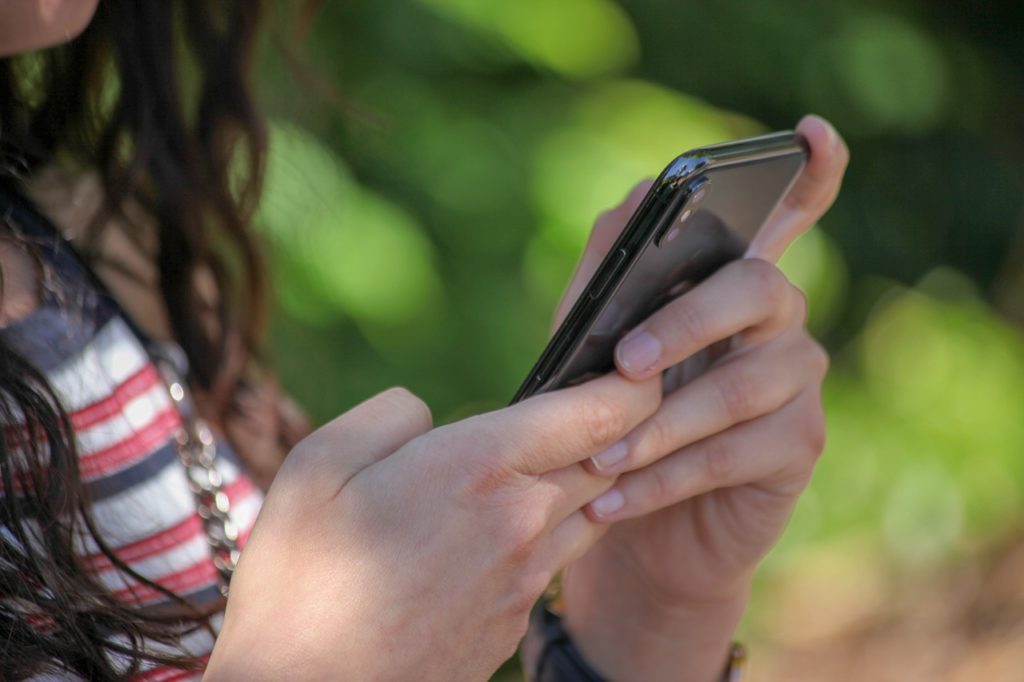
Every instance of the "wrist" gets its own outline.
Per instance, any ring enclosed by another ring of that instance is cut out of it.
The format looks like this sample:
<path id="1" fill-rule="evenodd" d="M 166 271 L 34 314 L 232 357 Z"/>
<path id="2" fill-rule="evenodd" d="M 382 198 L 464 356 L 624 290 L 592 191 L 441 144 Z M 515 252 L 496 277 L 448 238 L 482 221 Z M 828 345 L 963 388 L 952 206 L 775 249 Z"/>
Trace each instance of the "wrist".
<path id="1" fill-rule="evenodd" d="M 565 596 L 565 628 L 586 660 L 603 676 L 616 682 L 671 680 L 675 682 L 714 682 L 718 680 L 729 657 L 734 633 L 746 607 L 749 590 L 746 586 L 727 597 L 670 606 L 627 590 L 603 590 L 601 599 L 574 600 L 568 584 Z"/>

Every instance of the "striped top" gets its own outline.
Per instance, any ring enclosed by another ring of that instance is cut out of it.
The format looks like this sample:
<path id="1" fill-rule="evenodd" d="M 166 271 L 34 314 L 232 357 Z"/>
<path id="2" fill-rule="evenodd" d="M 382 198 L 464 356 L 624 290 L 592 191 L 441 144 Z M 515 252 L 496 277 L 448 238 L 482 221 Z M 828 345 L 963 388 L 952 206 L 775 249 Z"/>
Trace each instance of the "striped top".
<path id="1" fill-rule="evenodd" d="M 160 374 L 116 304 L 94 286 L 90 277 L 48 224 L 32 212 L 7 207 L 3 206 L 10 222 L 38 247 L 53 273 L 42 283 L 39 307 L 28 316 L 0 330 L 5 342 L 45 374 L 71 419 L 78 447 L 81 476 L 92 499 L 92 514 L 100 534 L 118 556 L 140 574 L 202 607 L 219 601 L 218 577 L 191 491 L 172 438 L 182 424 Z M 239 546 L 244 547 L 263 498 L 226 442 L 220 440 L 217 463 L 230 501 L 231 517 L 239 529 Z M 116 570 L 89 537 L 80 545 L 87 564 L 116 596 L 144 610 L 168 605 L 163 595 Z M 150 668 L 137 678 L 149 682 L 189 679 L 200 675 L 162 667 Z M 214 638 L 201 629 L 181 643 L 189 653 L 208 657 Z"/>

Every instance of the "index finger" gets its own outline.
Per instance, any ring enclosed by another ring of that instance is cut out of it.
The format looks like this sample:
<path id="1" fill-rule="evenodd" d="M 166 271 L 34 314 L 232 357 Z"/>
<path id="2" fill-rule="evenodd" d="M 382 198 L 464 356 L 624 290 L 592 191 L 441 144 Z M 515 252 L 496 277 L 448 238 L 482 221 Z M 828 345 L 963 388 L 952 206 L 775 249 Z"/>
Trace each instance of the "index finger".
<path id="1" fill-rule="evenodd" d="M 810 148 L 809 158 L 801 174 L 752 242 L 746 256 L 776 262 L 792 242 L 815 223 L 827 211 L 837 196 L 849 157 L 849 152 L 842 138 L 828 122 L 818 116 L 808 115 L 801 120 L 796 130 L 807 142 Z"/>
<path id="2" fill-rule="evenodd" d="M 499 459 L 500 468 L 528 475 L 542 475 L 586 460 L 610 447 L 627 447 L 620 441 L 631 431 L 657 411 L 661 401 L 660 377 L 635 383 L 614 372 L 582 384 L 534 396 L 507 408 L 479 416 L 452 426 L 474 429 L 473 438 L 466 438 L 464 433 L 452 441 L 453 447 L 464 449 L 465 444 L 476 444 L 477 452 L 464 453 L 468 456 L 480 456 L 479 443 L 487 444 L 489 452 Z"/>
<path id="3" fill-rule="evenodd" d="M 635 379 L 645 379 L 675 365 L 710 345 L 743 332 L 747 342 L 776 336 L 798 319 L 802 323 L 806 308 L 806 301 L 802 293 L 793 287 L 777 267 L 761 259 L 746 258 L 727 264 L 693 289 L 668 303 L 627 334 L 616 346 L 615 359 L 618 368 L 625 375 Z"/>

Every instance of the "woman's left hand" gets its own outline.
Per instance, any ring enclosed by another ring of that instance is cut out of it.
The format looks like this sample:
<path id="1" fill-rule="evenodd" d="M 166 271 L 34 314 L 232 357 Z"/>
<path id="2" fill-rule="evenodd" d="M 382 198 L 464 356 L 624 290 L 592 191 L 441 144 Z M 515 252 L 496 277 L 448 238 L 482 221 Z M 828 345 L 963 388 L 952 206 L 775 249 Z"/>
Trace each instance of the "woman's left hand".
<path id="1" fill-rule="evenodd" d="M 772 264 L 795 238 L 811 226 L 834 202 L 848 158 L 847 148 L 833 128 L 818 117 L 806 117 L 797 129 L 810 142 L 811 157 L 800 178 L 754 241 L 747 258 L 728 265 L 700 285 L 664 307 L 624 338 L 615 352 L 619 371 L 631 379 L 647 378 L 700 355 L 703 349 L 723 341 L 730 346 L 702 375 L 680 386 L 666 381 L 667 394 L 658 412 L 623 440 L 589 463 L 595 472 L 620 478 L 612 489 L 589 506 L 591 516 L 614 524 L 601 541 L 566 570 L 562 593 L 566 624 L 584 655 L 600 671 L 613 680 L 713 680 L 723 666 L 731 636 L 745 608 L 751 577 L 758 562 L 777 540 L 824 447 L 825 430 L 820 391 L 828 356 L 805 330 L 806 299 Z M 566 298 L 581 288 L 642 195 L 639 187 L 623 205 L 600 219 Z"/>

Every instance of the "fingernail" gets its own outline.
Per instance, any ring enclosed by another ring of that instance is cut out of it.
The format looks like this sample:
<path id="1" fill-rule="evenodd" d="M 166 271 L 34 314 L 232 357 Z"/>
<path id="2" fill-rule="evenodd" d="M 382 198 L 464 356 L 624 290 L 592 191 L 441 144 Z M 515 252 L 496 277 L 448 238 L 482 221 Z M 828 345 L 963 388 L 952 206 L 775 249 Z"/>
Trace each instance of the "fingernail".
<path id="1" fill-rule="evenodd" d="M 835 151 L 838 147 L 839 141 L 838 135 L 832 127 L 821 117 L 815 114 L 809 114 L 801 121 L 801 125 L 805 125 L 819 128 L 824 134 L 827 140 L 828 145 L 831 151 Z"/>
<path id="2" fill-rule="evenodd" d="M 619 510 L 624 506 L 625 502 L 624 496 L 619 490 L 612 488 L 596 499 L 591 503 L 591 507 L 594 513 L 599 516 L 608 516 Z"/>
<path id="3" fill-rule="evenodd" d="M 813 114 L 813 118 L 817 124 L 824 129 L 829 143 L 830 149 L 834 151 L 838 150 L 840 143 L 840 139 L 834 127 L 823 118 Z"/>
<path id="4" fill-rule="evenodd" d="M 596 470 L 600 472 L 605 471 L 625 460 L 629 450 L 628 445 L 625 441 L 619 441 L 600 453 L 592 457 L 591 460 Z"/>
<path id="5" fill-rule="evenodd" d="M 830 146 L 833 152 L 839 151 L 841 144 L 841 140 L 838 133 L 831 124 L 825 122 L 829 134 Z"/>
<path id="6" fill-rule="evenodd" d="M 625 370 L 632 373 L 642 373 L 655 365 L 660 357 L 662 348 L 658 339 L 644 331 L 628 336 L 618 345 L 616 353 L 619 364 Z"/>

